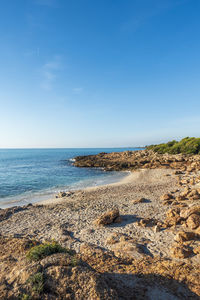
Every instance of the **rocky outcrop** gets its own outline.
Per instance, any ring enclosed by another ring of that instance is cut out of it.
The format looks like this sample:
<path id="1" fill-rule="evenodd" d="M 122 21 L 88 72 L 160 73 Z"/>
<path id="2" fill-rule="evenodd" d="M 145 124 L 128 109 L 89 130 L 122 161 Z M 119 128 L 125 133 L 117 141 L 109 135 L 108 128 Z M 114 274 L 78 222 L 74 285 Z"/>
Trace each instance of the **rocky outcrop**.
<path id="1" fill-rule="evenodd" d="M 189 155 L 179 154 L 175 155 L 165 154 L 159 154 L 154 152 L 150 150 L 142 150 L 138 151 L 128 151 L 122 152 L 104 153 L 100 153 L 96 155 L 80 156 L 76 157 L 75 160 L 74 165 L 78 167 L 94 167 L 103 168 L 108 171 L 117 170 L 133 170 L 141 168 L 169 168 L 176 169 L 176 175 L 180 175 L 182 171 L 186 171 L 191 172 L 195 170 L 200 170 L 200 155 Z"/>
<path id="2" fill-rule="evenodd" d="M 88 265 L 87 263 L 75 256 L 72 257 L 69 253 L 58 253 L 50 255 L 34 263 L 28 261 L 25 255 L 27 250 L 31 246 L 31 241 L 20 239 L 8 239 L 0 238 L 1 250 L 1 262 L 0 285 L 0 299 L 8 299 L 12 300 L 23 299 L 72 299 L 117 299 L 117 294 L 115 290 L 108 286 L 106 282 L 102 276 Z"/>
<path id="3" fill-rule="evenodd" d="M 75 254 L 72 256 L 68 253 L 56 253 L 43 258 L 39 261 L 31 262 L 26 258 L 26 253 L 32 246 L 32 241 L 23 239 L 4 238 L 0 237 L 0 261 L 1 265 L 0 282 L 0 299 L 16 300 L 21 299 L 47 299 L 90 300 L 97 299 L 101 300 L 136 299 L 140 300 L 145 299 L 199 299 L 200 293 L 200 289 L 199 285 L 200 275 L 199 270 L 186 263 L 185 264 L 169 260 L 153 258 L 148 255 L 143 255 L 144 251 L 140 244 L 136 244 L 133 239 L 130 240 L 125 237 L 121 237 L 118 244 L 118 251 L 129 249 L 130 252 L 134 253 L 135 249 L 142 255 L 138 260 L 131 257 L 117 257 L 111 252 L 100 249 L 91 245 L 82 245 L 79 255 Z"/>

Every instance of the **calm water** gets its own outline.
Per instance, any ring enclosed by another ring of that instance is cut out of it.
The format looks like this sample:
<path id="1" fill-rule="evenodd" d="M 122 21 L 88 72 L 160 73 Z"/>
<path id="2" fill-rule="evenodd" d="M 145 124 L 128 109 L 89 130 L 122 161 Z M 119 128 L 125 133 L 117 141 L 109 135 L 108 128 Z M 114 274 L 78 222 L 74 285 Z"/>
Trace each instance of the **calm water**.
<path id="1" fill-rule="evenodd" d="M 78 189 L 90 186 L 100 185 L 115 182 L 119 180 L 125 176 L 125 173 L 119 172 L 105 172 L 99 169 L 77 168 L 72 165 L 72 160 L 75 156 L 82 155 L 96 154 L 100 152 L 107 152 L 131 150 L 138 150 L 135 148 L 122 148 L 96 149 L 91 149 L 0 149 L 0 207 L 2 208 L 17 205 L 23 205 L 28 203 L 46 199 L 61 190 Z"/>

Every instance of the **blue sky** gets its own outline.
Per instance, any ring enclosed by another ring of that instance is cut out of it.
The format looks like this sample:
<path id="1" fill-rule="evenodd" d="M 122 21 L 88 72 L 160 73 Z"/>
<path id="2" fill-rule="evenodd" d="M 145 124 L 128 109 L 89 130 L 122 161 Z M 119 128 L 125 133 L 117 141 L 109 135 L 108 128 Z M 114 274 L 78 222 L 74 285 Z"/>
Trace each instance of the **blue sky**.
<path id="1" fill-rule="evenodd" d="M 200 0 L 46 0 L 2 0 L 0 12 L 0 147 L 103 147 L 138 146 L 191 136 L 200 136 Z"/>

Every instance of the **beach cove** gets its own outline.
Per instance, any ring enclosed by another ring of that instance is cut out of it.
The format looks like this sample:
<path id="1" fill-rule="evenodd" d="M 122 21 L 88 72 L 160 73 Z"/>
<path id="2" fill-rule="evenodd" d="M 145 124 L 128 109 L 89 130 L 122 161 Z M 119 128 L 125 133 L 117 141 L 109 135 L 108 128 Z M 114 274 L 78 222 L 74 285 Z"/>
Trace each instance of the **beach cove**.
<path id="1" fill-rule="evenodd" d="M 102 273 L 112 271 L 117 273 L 118 277 L 111 286 L 120 295 L 119 299 L 131 299 L 126 293 L 127 288 L 132 293 L 139 288 L 134 282 L 130 283 L 123 274 L 128 273 L 134 274 L 140 269 L 141 274 L 159 274 L 165 277 L 172 276 L 177 283 L 170 285 L 161 278 L 155 284 L 148 277 L 149 289 L 146 293 L 162 295 L 162 299 L 198 299 L 200 294 L 199 285 L 199 250 L 200 243 L 198 222 L 200 199 L 199 194 L 200 171 L 199 167 L 200 161 L 198 156 L 185 156 L 181 155 L 173 156 L 156 154 L 150 151 L 145 151 L 103 154 L 99 156 L 114 166 L 113 159 L 117 155 L 117 169 L 119 165 L 120 156 L 126 171 L 129 167 L 124 164 L 125 157 L 137 156 L 137 168 L 119 182 L 111 184 L 58 194 L 57 198 L 31 205 L 4 210 L 0 210 L 1 222 L 0 232 L 2 240 L 13 240 L 17 243 L 22 240 L 36 240 L 40 243 L 53 240 L 59 242 L 62 246 L 74 250 L 81 259 L 89 264 L 98 272 Z M 116 283 L 120 281 L 121 291 L 117 290 Z M 97 158 L 99 164 L 98 155 L 91 158 L 92 163 Z M 144 281 L 137 284 L 142 288 Z M 184 273 L 185 283 L 181 283 Z M 149 167 L 149 160 L 151 156 L 151 167 Z M 97 299 L 104 299 L 103 295 Z M 187 289 L 183 284 L 187 283 Z M 195 215 L 194 220 L 190 218 Z M 142 162 L 142 169 L 139 162 Z M 92 257 L 96 257 L 94 262 Z"/>

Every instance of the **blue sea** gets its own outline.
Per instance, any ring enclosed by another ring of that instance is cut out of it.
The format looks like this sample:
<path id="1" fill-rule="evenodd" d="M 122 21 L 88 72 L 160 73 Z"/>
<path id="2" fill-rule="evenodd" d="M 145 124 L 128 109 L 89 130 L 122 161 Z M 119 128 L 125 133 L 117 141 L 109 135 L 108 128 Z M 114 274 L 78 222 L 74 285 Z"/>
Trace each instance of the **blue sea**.
<path id="1" fill-rule="evenodd" d="M 100 169 L 88 168 L 78 168 L 73 166 L 73 160 L 74 156 L 96 154 L 102 152 L 110 153 L 110 152 L 130 150 L 139 150 L 136 148 L 98 148 L 72 149 L 66 148 L 68 149 L 0 149 L 0 208 L 10 207 L 16 205 L 23 205 L 36 202 L 50 198 L 60 191 L 74 190 L 92 186 L 96 186 L 116 182 L 126 176 L 126 173 L 122 172 L 106 172 Z"/>

